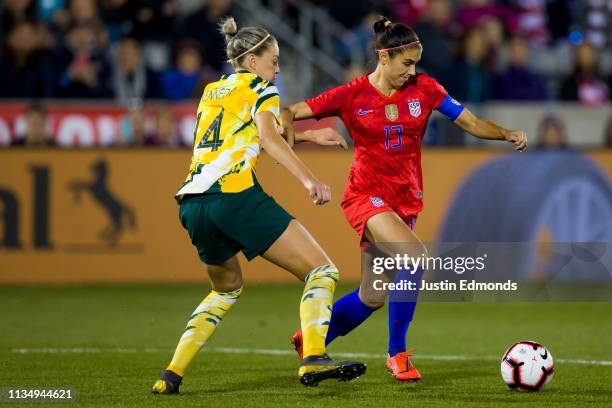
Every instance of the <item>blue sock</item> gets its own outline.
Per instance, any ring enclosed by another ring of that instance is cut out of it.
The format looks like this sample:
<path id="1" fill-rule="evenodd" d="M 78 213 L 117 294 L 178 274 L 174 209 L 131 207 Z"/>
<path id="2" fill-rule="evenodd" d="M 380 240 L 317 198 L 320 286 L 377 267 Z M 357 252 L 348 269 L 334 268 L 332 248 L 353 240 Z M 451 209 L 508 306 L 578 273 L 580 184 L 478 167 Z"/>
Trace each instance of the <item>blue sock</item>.
<path id="1" fill-rule="evenodd" d="M 416 306 L 416 297 L 419 294 L 414 295 L 408 294 L 401 291 L 394 291 L 389 294 L 388 315 L 388 327 L 389 333 L 388 354 L 392 357 L 401 352 L 406 351 L 406 338 L 409 327 L 414 315 Z M 407 280 L 418 283 L 422 274 L 420 270 L 412 276 L 409 271 L 401 270 L 397 273 L 394 281 Z"/>
<path id="2" fill-rule="evenodd" d="M 336 337 L 345 335 L 358 326 L 370 316 L 375 309 L 370 308 L 360 300 L 358 295 L 359 289 L 350 293 L 339 299 L 333 304 L 332 313 L 325 344 L 327 345 L 333 341 Z"/>

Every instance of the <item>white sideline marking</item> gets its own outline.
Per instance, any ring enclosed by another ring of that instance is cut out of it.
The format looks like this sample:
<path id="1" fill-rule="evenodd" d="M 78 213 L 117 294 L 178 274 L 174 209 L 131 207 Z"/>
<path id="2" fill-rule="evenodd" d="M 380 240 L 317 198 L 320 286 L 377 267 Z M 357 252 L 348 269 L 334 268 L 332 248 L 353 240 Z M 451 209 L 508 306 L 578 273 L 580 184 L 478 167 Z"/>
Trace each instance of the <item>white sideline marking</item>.
<path id="1" fill-rule="evenodd" d="M 138 349 L 134 348 L 14 348 L 10 351 L 15 354 L 77 354 L 100 353 L 146 353 L 150 354 L 167 353 L 171 353 L 173 349 L 151 348 Z M 294 350 L 272 349 L 246 348 L 235 348 L 217 347 L 201 350 L 206 352 L 232 354 L 245 354 L 268 355 L 286 356 L 295 355 Z M 474 356 L 448 355 L 437 355 L 417 354 L 416 360 L 459 361 L 497 361 L 501 359 L 490 356 L 484 356 L 480 357 Z M 566 364 L 589 365 L 612 366 L 612 361 L 600 360 L 568 359 L 554 359 L 556 363 Z M 382 354 L 366 353 L 333 352 L 333 356 L 344 358 L 381 359 L 386 356 Z"/>

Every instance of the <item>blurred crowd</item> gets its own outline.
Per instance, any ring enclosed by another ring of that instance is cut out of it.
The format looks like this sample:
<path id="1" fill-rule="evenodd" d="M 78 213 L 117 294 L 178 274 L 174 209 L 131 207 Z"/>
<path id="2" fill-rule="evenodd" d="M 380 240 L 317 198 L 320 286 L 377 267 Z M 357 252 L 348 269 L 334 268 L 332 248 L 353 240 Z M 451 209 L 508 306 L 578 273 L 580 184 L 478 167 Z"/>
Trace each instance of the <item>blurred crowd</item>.
<path id="1" fill-rule="evenodd" d="M 113 98 L 121 103 L 154 98 L 176 101 L 199 97 L 202 86 L 229 68 L 225 61 L 224 42 L 216 27 L 220 19 L 236 11 L 231 0 L 2 0 L 0 6 L 0 98 Z M 609 101 L 611 88 L 612 0 L 314 0 L 316 4 L 324 8 L 352 34 L 339 47 L 339 59 L 345 47 L 358 46 L 370 49 L 373 22 L 379 13 L 414 27 L 424 44 L 424 50 L 419 69 L 432 74 L 460 101 L 476 103 L 488 100 L 550 100 L 579 101 L 588 106 L 599 106 Z M 297 25 L 300 4 L 299 0 L 282 0 L 286 20 Z M 366 68 L 348 65 L 347 77 L 363 73 Z"/>
<path id="2" fill-rule="evenodd" d="M 0 6 L 0 98 L 64 98 L 113 99 L 125 104 L 145 99 L 183 100 L 200 96 L 203 85 L 213 80 L 226 65 L 223 39 L 216 28 L 220 18 L 231 13 L 232 0 L 184 1 L 182 7 L 178 0 L 2 0 Z"/>
<path id="3" fill-rule="evenodd" d="M 601 106 L 609 101 L 612 87 L 612 0 L 350 0 L 351 7 L 346 7 L 346 0 L 318 0 L 319 4 L 353 33 L 352 41 L 361 47 L 370 48 L 372 24 L 382 14 L 412 26 L 425 46 L 418 69 L 436 77 L 455 98 L 470 103 L 477 103 L 489 100 L 523 100 L 540 101 L 549 100 L 578 101 L 587 106 Z M 352 66 L 353 75 L 363 74 L 363 70 Z"/>

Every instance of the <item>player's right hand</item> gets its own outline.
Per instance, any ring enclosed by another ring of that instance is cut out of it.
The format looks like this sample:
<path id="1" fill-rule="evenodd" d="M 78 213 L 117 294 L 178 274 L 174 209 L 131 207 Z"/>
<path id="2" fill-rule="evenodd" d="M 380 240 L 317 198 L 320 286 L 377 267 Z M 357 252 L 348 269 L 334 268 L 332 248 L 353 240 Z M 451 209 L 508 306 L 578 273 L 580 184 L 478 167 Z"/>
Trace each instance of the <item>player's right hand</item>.
<path id="1" fill-rule="evenodd" d="M 321 205 L 326 203 L 331 200 L 331 190 L 329 186 L 321 182 L 317 178 L 313 178 L 304 182 L 304 187 L 308 190 L 309 194 L 313 201 L 317 205 Z"/>
<path id="2" fill-rule="evenodd" d="M 519 151 L 524 151 L 527 147 L 527 132 L 520 130 L 513 130 L 508 132 L 505 136 L 506 140 L 511 143 L 515 144 L 515 149 Z"/>

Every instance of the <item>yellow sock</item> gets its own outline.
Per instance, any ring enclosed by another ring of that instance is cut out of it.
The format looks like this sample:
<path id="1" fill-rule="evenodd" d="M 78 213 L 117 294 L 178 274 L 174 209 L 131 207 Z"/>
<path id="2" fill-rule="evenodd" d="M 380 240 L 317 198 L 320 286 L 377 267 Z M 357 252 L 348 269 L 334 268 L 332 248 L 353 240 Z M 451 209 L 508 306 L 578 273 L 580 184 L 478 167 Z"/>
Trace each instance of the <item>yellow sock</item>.
<path id="1" fill-rule="evenodd" d="M 172 371 L 181 376 L 184 376 L 186 369 L 200 349 L 213 334 L 217 326 L 225 315 L 238 300 L 243 289 L 241 288 L 234 291 L 226 293 L 221 293 L 213 290 L 200 304 L 195 310 L 188 321 L 186 329 L 182 335 L 170 364 L 167 369 Z"/>
<path id="2" fill-rule="evenodd" d="M 325 340 L 329 326 L 331 315 L 333 296 L 335 288 L 339 275 L 338 269 L 332 264 L 328 264 L 317 268 L 310 272 L 307 278 L 300 306 L 300 313 L 303 342 L 303 356 L 320 355 L 325 353 Z"/>

